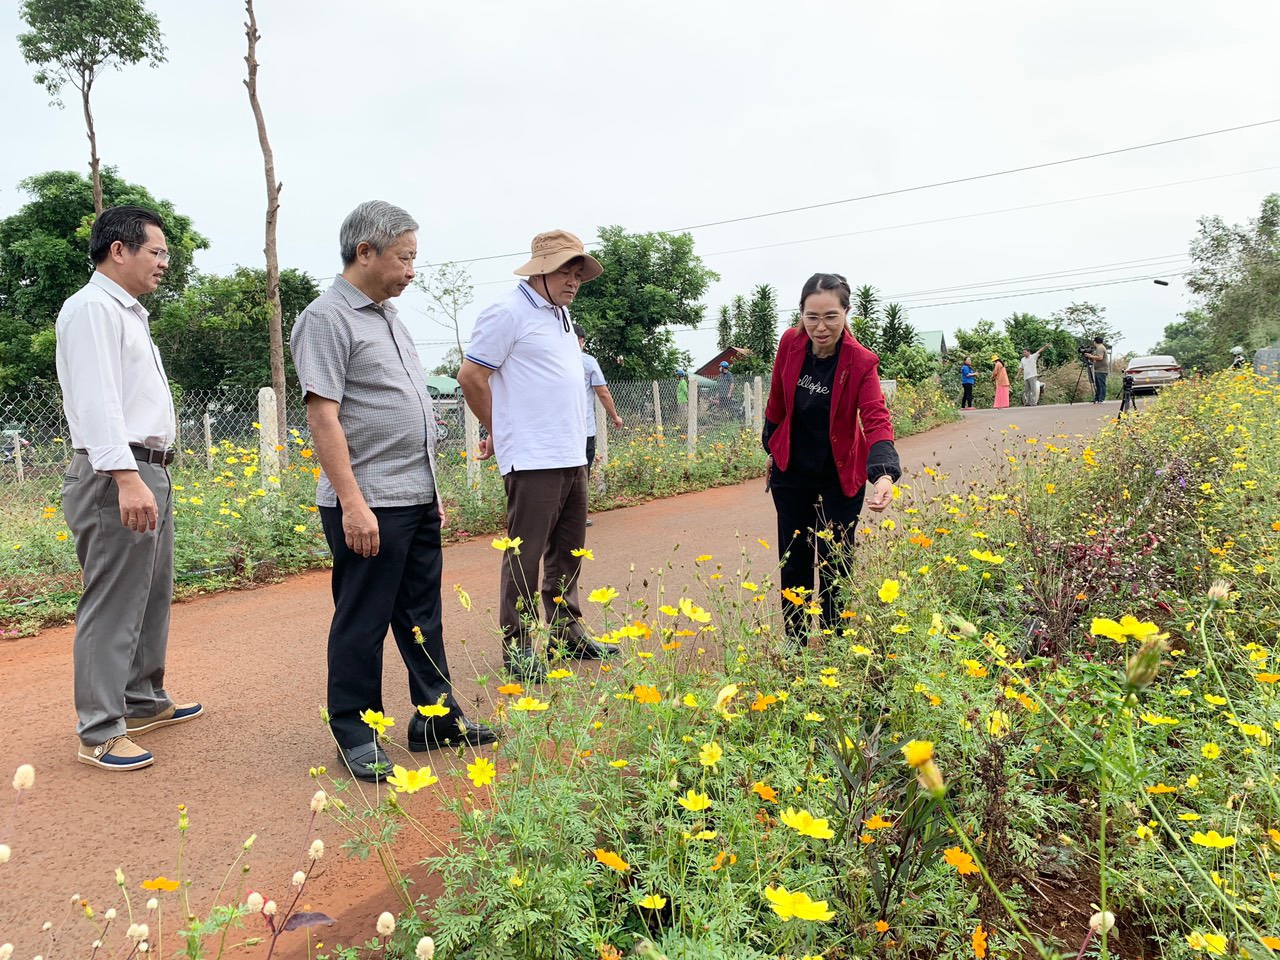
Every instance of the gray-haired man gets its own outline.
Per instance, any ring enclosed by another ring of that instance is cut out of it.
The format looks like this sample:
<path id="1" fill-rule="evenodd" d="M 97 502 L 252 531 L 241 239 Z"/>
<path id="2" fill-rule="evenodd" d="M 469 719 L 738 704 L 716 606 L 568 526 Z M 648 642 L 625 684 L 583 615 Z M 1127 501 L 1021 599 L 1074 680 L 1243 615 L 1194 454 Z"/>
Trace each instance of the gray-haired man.
<path id="1" fill-rule="evenodd" d="M 343 270 L 326 292 L 301 312 L 289 342 L 307 405 L 307 417 L 322 469 L 316 494 L 324 531 L 333 556 L 332 588 L 335 606 L 328 642 L 328 706 L 331 729 L 346 764 L 357 778 L 374 780 L 390 771 L 390 764 L 361 716 L 367 709 L 382 713 L 382 647 L 389 627 L 408 668 L 411 698 L 418 707 L 446 706 L 450 712 L 428 719 L 416 712 L 407 731 L 409 750 L 424 750 L 450 743 L 478 745 L 495 741 L 495 734 L 485 726 L 467 721 L 452 694 L 442 635 L 440 591 L 442 565 L 441 528 L 444 518 L 434 482 L 435 414 L 414 344 L 390 300 L 402 294 L 414 277 L 418 224 L 403 210 L 383 201 L 361 203 L 345 220 L 339 233 Z"/>

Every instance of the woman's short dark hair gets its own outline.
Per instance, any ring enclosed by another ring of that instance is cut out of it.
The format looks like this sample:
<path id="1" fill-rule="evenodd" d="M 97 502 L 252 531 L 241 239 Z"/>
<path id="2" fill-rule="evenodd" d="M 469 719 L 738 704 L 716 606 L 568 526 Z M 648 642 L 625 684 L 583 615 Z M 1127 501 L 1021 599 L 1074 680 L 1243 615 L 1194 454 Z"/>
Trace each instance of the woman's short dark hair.
<path id="1" fill-rule="evenodd" d="M 91 230 L 89 245 L 89 251 L 94 264 L 100 264 L 108 258 L 112 246 L 116 241 L 139 248 L 147 243 L 146 226 L 152 224 L 164 232 L 165 224 L 161 217 L 153 211 L 137 205 L 121 205 L 105 209 L 95 220 Z"/>
<path id="2" fill-rule="evenodd" d="M 815 273 L 805 284 L 802 290 L 799 306 L 803 311 L 805 302 L 809 296 L 821 292 L 835 292 L 838 297 L 843 308 L 847 310 L 851 303 L 851 288 L 846 278 L 842 275 L 831 273 Z"/>

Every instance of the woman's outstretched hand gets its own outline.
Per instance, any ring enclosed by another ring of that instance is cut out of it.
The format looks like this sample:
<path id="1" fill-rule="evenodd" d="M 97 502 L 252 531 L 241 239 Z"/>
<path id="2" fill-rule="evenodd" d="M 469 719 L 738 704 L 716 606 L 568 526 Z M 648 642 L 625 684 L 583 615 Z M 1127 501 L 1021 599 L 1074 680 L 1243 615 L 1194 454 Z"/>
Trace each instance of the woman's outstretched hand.
<path id="1" fill-rule="evenodd" d="M 881 476 L 872 486 L 870 494 L 867 500 L 867 505 L 870 510 L 880 512 L 886 509 L 892 500 L 893 482 L 889 476 Z"/>

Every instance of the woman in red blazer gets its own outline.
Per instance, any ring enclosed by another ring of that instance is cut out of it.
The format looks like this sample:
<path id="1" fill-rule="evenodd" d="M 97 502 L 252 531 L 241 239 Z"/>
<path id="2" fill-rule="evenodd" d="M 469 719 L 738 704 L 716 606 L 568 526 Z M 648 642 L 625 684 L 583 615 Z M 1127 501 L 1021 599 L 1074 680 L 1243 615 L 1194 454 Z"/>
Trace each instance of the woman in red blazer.
<path id="1" fill-rule="evenodd" d="M 813 590 L 815 549 L 820 564 L 818 593 L 821 601 L 823 630 L 838 628 L 837 579 L 847 575 L 855 523 L 864 503 L 873 511 L 883 511 L 891 501 L 893 485 L 901 474 L 892 425 L 879 380 L 877 355 L 854 339 L 847 326 L 851 292 L 848 282 L 840 275 L 819 273 L 805 283 L 800 300 L 801 322 L 783 334 L 777 350 L 763 432 L 763 443 L 772 460 L 769 481 L 777 512 L 782 588 Z M 804 646 L 808 637 L 803 606 L 784 600 L 787 635 L 792 642 Z M 864 488 L 872 483 L 869 500 Z"/>

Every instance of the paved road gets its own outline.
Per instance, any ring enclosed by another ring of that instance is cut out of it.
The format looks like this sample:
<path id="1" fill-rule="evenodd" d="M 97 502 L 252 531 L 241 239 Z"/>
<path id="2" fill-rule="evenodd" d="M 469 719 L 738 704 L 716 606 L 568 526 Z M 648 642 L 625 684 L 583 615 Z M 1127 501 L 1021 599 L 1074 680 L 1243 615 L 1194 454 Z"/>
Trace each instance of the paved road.
<path id="1" fill-rule="evenodd" d="M 334 766 L 334 750 L 318 715 L 324 692 L 325 640 L 331 609 L 327 572 L 320 571 L 258 589 L 225 593 L 174 607 L 168 686 L 178 698 L 202 700 L 208 714 L 194 723 L 149 734 L 144 742 L 158 757 L 152 769 L 126 774 L 95 771 L 76 762 L 71 686 L 73 629 L 66 626 L 0 645 L 0 775 L 24 761 L 37 766 L 36 790 L 20 808 L 10 838 L 14 860 L 0 868 L 0 942 L 14 941 L 19 957 L 51 952 L 38 930 L 45 920 L 60 922 L 71 894 L 81 893 L 97 904 L 112 903 L 114 868 L 124 867 L 133 885 L 161 874 L 174 877 L 177 805 L 186 804 L 190 819 L 186 873 L 196 881 L 193 906 L 204 908 L 245 837 L 256 832 L 248 884 L 278 898 L 304 857 L 309 800 L 315 788 L 307 768 L 322 763 Z M 671 564 L 666 578 L 671 590 L 681 586 L 697 553 L 729 556 L 744 548 L 763 554 L 755 538 L 774 539 L 775 514 L 759 480 L 597 515 L 588 537 L 596 557 L 584 585 L 626 584 L 632 563 L 637 575 Z M 1002 465 L 1011 424 L 1027 435 L 1092 433 L 1104 419 L 1096 407 L 1076 405 L 966 413 L 963 420 L 899 444 L 907 474 L 919 474 L 927 464 L 950 474 L 953 489 Z M 492 670 L 501 661 L 494 633 L 498 560 L 486 538 L 445 548 L 445 623 L 452 672 L 464 696 L 479 695 L 472 678 Z M 374 865 L 343 860 L 331 825 L 319 831 L 330 847 L 322 876 L 308 887 L 308 902 L 341 920 L 323 936 L 329 943 L 366 940 L 381 909 L 395 909 L 386 881 Z M 408 718 L 411 709 L 393 644 L 388 644 L 386 707 L 393 716 Z M 450 827 L 424 792 L 406 800 L 411 810 L 443 837 Z M 79 947 L 94 939 L 86 926 L 73 920 L 66 935 Z M 469 615 L 452 598 L 452 584 L 461 584 L 475 600 Z M 429 853 L 424 842 L 409 842 L 404 865 Z M 430 763 L 451 762 L 434 753 Z"/>

